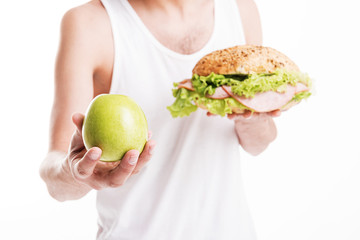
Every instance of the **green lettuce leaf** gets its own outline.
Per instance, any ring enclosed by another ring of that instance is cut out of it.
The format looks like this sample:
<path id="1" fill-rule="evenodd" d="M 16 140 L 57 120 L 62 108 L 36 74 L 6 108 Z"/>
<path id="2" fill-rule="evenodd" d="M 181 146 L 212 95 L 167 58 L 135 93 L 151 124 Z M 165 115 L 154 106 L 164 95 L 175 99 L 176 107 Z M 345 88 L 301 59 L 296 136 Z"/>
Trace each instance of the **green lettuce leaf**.
<path id="1" fill-rule="evenodd" d="M 231 114 L 232 112 L 232 107 L 237 107 L 237 108 L 250 110 L 250 109 L 240 103 L 233 98 L 217 99 L 212 99 L 204 97 L 200 97 L 195 101 L 200 105 L 201 105 L 205 106 L 210 113 L 218 115 L 224 116 L 227 114 Z"/>
<path id="2" fill-rule="evenodd" d="M 204 96 L 201 96 L 197 93 L 193 91 L 188 90 L 184 88 L 179 89 L 174 89 L 173 94 L 176 99 L 172 105 L 167 107 L 173 117 L 180 117 L 189 116 L 193 112 L 197 110 L 198 106 L 196 105 L 205 106 L 208 110 L 211 113 L 223 116 L 232 113 L 231 107 L 234 107 L 251 110 L 232 98 L 220 99 L 211 99 Z M 198 105 L 193 104 L 194 101 Z"/>
<path id="3" fill-rule="evenodd" d="M 240 84 L 236 85 L 232 87 L 232 91 L 236 94 L 240 96 L 250 97 L 254 97 L 255 93 L 262 92 L 271 91 L 269 90 L 280 92 L 284 92 L 288 84 L 295 86 L 299 82 L 300 82 L 311 88 L 311 80 L 308 75 L 300 72 L 290 72 L 280 69 L 271 74 L 252 74 Z"/>
<path id="4" fill-rule="evenodd" d="M 193 112 L 197 110 L 197 106 L 193 104 L 193 100 L 195 99 L 198 94 L 196 92 L 192 91 L 188 91 L 187 89 L 181 88 L 179 89 L 173 89 L 173 94 L 176 99 L 174 103 L 170 106 L 167 107 L 173 117 L 181 117 L 188 116 Z"/>
<path id="5" fill-rule="evenodd" d="M 311 95 L 311 92 L 304 91 L 304 92 L 297 93 L 292 99 L 292 101 L 300 102 L 301 100 L 306 99 Z"/>
<path id="6" fill-rule="evenodd" d="M 299 72 L 291 72 L 281 69 L 277 69 L 274 73 L 270 74 L 261 74 L 239 75 L 235 76 L 231 75 L 219 75 L 213 73 L 208 76 L 199 76 L 195 74 L 192 79 L 192 84 L 196 91 L 202 95 L 210 94 L 210 95 L 214 93 L 216 88 L 223 85 L 232 86 L 232 91 L 236 94 L 240 96 L 250 97 L 254 97 L 255 93 L 261 92 L 272 91 L 284 92 L 288 83 L 294 86 L 299 82 L 303 83 L 311 89 L 311 79 L 307 74 Z"/>

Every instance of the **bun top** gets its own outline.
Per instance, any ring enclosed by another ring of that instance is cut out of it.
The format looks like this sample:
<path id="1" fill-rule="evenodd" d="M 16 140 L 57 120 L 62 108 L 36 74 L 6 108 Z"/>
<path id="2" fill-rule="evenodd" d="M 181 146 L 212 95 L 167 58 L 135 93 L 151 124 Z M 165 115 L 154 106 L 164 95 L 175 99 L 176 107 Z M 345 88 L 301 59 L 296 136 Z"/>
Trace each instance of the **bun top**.
<path id="1" fill-rule="evenodd" d="M 242 74 L 265 73 L 272 73 L 277 69 L 284 69 L 290 71 L 300 71 L 296 64 L 283 54 L 273 48 L 253 45 L 240 45 L 233 47 L 215 51 L 201 58 L 195 66 L 193 70 L 193 74 L 197 74 L 201 76 L 205 76 L 209 75 L 213 72 L 217 74 L 227 75 L 228 74 Z"/>

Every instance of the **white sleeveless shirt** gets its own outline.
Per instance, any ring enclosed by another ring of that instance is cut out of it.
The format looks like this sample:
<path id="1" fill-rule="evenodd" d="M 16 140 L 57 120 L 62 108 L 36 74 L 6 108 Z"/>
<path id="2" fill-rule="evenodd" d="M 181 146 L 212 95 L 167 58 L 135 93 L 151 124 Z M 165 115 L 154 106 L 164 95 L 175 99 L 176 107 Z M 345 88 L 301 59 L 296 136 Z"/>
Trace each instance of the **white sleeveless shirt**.
<path id="1" fill-rule="evenodd" d="M 97 198 L 98 219 L 99 229 L 97 239 L 126 240 L 226 240 L 255 239 L 252 223 L 247 207 L 242 185 L 238 139 L 235 133 L 233 121 L 219 117 L 207 117 L 204 110 L 199 109 L 188 117 L 173 119 L 166 107 L 172 104 L 175 99 L 172 95 L 173 82 L 178 82 L 192 76 L 192 70 L 198 60 L 209 52 L 239 44 L 244 44 L 244 36 L 236 0 L 215 0 L 215 26 L 210 40 L 200 51 L 189 55 L 180 54 L 165 47 L 148 30 L 127 0 L 102 0 L 111 22 L 115 47 L 114 69 L 110 93 L 116 93 L 130 96 L 141 106 L 147 118 L 149 127 L 157 144 L 152 158 L 138 174 L 131 176 L 122 187 L 98 191 Z"/>

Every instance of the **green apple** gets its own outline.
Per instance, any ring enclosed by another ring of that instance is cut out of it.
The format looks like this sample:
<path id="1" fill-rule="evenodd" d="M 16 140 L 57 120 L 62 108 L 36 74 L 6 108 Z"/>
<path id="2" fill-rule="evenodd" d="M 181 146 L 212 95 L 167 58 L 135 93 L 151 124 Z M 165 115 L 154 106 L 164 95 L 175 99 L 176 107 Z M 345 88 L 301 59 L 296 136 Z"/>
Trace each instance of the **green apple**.
<path id="1" fill-rule="evenodd" d="M 148 134 L 148 129 L 146 117 L 142 110 L 136 102 L 127 96 L 116 94 L 102 94 L 94 98 L 87 109 L 82 129 L 84 144 L 87 150 L 93 147 L 98 147 L 102 150 L 101 161 L 117 161 L 121 160 L 127 151 L 134 149 L 138 150 L 141 153 L 146 143 Z"/>

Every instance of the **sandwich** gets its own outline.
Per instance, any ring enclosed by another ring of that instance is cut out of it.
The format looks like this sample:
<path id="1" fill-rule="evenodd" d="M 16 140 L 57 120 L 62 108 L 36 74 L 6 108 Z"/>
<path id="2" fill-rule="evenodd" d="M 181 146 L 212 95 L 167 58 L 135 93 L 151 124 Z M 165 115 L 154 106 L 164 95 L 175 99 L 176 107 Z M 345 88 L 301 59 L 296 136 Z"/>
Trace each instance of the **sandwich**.
<path id="1" fill-rule="evenodd" d="M 187 79 L 174 84 L 173 95 L 176 99 L 172 105 L 167 107 L 173 117 L 181 117 L 188 116 L 199 107 L 213 114 L 223 116 L 234 113 L 240 114 L 248 111 L 262 113 L 277 110 L 285 111 L 311 95 L 311 87 L 312 81 L 308 75 L 300 71 L 297 65 L 281 52 L 269 47 L 250 45 L 240 45 L 229 48 L 215 51 L 205 56 L 199 60 L 193 69 L 193 74 L 191 79 Z"/>

